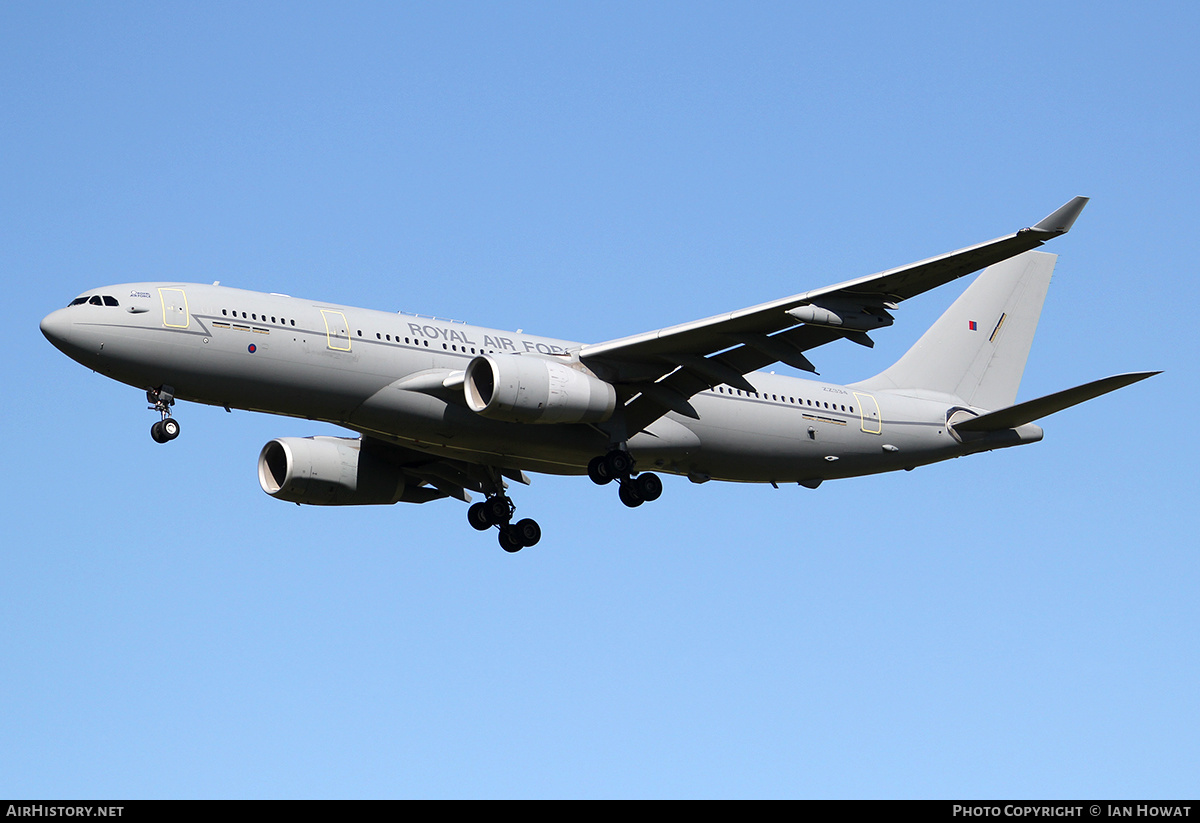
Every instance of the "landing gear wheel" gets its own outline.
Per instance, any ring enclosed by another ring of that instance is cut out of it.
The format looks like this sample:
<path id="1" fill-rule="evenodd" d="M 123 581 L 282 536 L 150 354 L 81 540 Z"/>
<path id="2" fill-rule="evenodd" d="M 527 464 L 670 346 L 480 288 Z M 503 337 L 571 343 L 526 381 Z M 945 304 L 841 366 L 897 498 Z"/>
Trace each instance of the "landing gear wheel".
<path id="1" fill-rule="evenodd" d="M 614 479 L 612 475 L 608 473 L 607 459 L 606 456 L 599 456 L 592 459 L 588 465 L 588 476 L 596 485 L 605 485 L 609 483 Z"/>
<path id="2" fill-rule="evenodd" d="M 488 499 L 482 504 L 485 508 L 489 519 L 489 525 L 505 525 L 510 521 L 515 508 L 509 498 L 503 495 L 498 495 Z"/>
<path id="3" fill-rule="evenodd" d="M 608 475 L 612 478 L 622 478 L 627 477 L 633 467 L 633 460 L 631 456 L 628 452 L 619 449 L 609 452 L 605 457 L 605 463 Z"/>
<path id="4" fill-rule="evenodd" d="M 168 417 L 161 421 L 161 431 L 166 441 L 171 441 L 178 437 L 180 432 L 180 424 L 173 418 Z"/>
<path id="5" fill-rule="evenodd" d="M 499 537 L 499 544 L 506 552 L 515 553 L 519 551 L 524 547 L 515 531 L 514 527 L 505 525 L 500 528 Z"/>
<path id="6" fill-rule="evenodd" d="M 517 522 L 512 528 L 516 537 L 524 547 L 530 547 L 535 545 L 540 541 L 541 533 L 540 527 L 535 520 L 526 518 Z"/>
<path id="7" fill-rule="evenodd" d="M 492 525 L 486 503 L 480 502 L 472 505 L 468 508 L 467 518 L 470 525 L 477 530 L 482 531 L 489 529 Z"/>
<path id="8" fill-rule="evenodd" d="M 658 499 L 661 495 L 663 487 L 661 479 L 656 475 L 652 473 L 641 473 L 632 481 L 638 495 L 643 501 L 650 502 Z"/>
<path id="9" fill-rule="evenodd" d="M 645 501 L 639 494 L 635 486 L 635 481 L 621 482 L 619 489 L 619 497 L 622 503 L 628 507 L 633 508 L 640 506 Z"/>
<path id="10" fill-rule="evenodd" d="M 166 443 L 168 439 L 163 431 L 163 421 L 158 421 L 153 424 L 151 428 L 151 436 L 154 441 L 161 444 Z"/>

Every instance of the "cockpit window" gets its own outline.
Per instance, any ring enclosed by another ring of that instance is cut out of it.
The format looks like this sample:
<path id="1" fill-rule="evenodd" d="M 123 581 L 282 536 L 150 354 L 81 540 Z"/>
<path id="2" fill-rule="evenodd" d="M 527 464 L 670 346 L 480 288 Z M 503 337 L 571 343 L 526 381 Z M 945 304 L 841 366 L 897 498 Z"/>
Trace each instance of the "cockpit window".
<path id="1" fill-rule="evenodd" d="M 89 296 L 85 295 L 74 299 L 68 306 L 69 307 L 86 304 L 101 306 L 116 307 L 120 305 L 118 301 L 115 297 L 107 295 L 93 295 Z"/>

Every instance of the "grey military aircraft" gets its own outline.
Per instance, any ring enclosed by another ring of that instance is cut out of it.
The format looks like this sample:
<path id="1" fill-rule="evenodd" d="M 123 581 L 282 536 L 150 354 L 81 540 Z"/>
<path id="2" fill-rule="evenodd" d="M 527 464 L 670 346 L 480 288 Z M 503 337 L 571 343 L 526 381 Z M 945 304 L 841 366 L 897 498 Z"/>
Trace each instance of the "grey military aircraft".
<path id="1" fill-rule="evenodd" d="M 1041 221 L 1012 234 L 912 264 L 709 318 L 602 343 L 586 344 L 213 285 L 166 282 L 131 283 L 91 289 L 41 320 L 42 333 L 79 364 L 144 391 L 159 417 L 150 430 L 154 441 L 167 444 L 181 432 L 171 408 L 179 400 L 326 421 L 358 433 L 358 437 L 279 438 L 264 445 L 257 462 L 260 485 L 269 496 L 299 504 L 344 505 L 411 503 L 484 495 L 467 509 L 467 520 L 477 530 L 498 529 L 500 546 L 511 553 L 538 543 L 542 531 L 534 519 L 516 519 L 507 481 L 529 483 L 525 471 L 588 476 L 598 485 L 616 482 L 621 502 L 632 508 L 660 497 L 659 471 L 701 482 L 715 480 L 817 486 L 826 480 L 912 468 L 950 458 L 1039 441 L 1044 433 L 1033 421 L 1156 374 L 1142 371 L 1112 376 L 1022 403 L 1014 402 L 1057 256 L 1032 250 L 1069 230 L 1088 200 L 1078 196 Z M 776 362 L 815 374 L 806 352 L 839 339 L 872 346 L 868 333 L 890 325 L 901 301 L 986 268 L 901 360 L 872 378 L 844 386 L 758 371 Z"/>

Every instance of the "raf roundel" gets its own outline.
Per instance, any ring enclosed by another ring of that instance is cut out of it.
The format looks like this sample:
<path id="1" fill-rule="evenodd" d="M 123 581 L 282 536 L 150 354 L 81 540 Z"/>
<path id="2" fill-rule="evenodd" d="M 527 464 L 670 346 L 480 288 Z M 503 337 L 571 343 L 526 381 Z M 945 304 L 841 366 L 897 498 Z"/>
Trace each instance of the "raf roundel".
<path id="1" fill-rule="evenodd" d="M 255 344 L 251 343 L 253 344 L 249 344 L 248 348 L 248 352 L 252 354 L 256 352 L 257 348 Z"/>

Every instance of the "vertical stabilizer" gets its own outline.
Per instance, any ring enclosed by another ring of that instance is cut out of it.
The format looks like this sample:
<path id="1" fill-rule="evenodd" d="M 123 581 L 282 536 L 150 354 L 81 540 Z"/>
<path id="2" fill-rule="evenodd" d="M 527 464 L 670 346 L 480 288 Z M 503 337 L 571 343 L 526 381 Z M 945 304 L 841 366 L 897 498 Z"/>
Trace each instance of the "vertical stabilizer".
<path id="1" fill-rule="evenodd" d="M 953 395 L 969 405 L 986 409 L 998 409 L 1014 404 L 1057 256 L 1032 250 L 987 268 L 903 357 L 887 370 L 857 385 L 873 391 L 900 390 L 921 390 Z"/>

